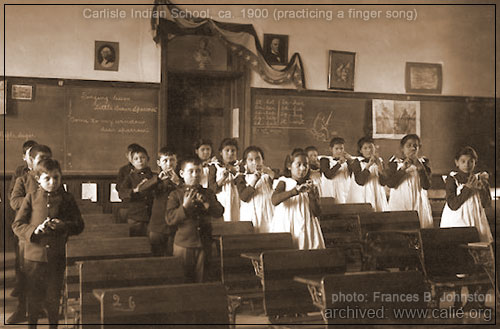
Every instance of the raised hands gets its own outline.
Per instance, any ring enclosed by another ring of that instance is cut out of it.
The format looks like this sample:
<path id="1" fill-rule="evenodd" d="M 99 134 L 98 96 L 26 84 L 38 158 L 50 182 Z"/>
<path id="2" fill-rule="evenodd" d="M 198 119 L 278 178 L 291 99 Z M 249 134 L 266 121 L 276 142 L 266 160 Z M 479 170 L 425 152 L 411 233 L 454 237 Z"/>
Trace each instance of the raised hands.
<path id="1" fill-rule="evenodd" d="M 139 191 L 140 187 L 146 183 L 148 179 L 144 178 L 134 189 L 133 187 L 133 192 L 135 193 L 139 193 Z"/>
<path id="2" fill-rule="evenodd" d="M 190 207 L 199 205 L 203 207 L 206 211 L 209 207 L 209 203 L 203 195 L 198 190 L 190 188 L 187 188 L 184 194 L 183 203 L 183 207 L 186 209 L 190 208 Z"/>
<path id="3" fill-rule="evenodd" d="M 482 179 L 480 175 L 480 178 L 476 177 L 476 175 L 472 174 L 468 177 L 468 179 L 465 185 L 465 186 L 471 189 L 478 190 L 483 189 L 485 185 L 483 181 L 483 177 Z"/>
<path id="4" fill-rule="evenodd" d="M 192 189 L 186 189 L 183 199 L 183 207 L 186 209 L 190 208 L 194 203 L 195 198 L 196 200 L 197 194 L 196 190 Z"/>
<path id="5" fill-rule="evenodd" d="M 296 188 L 299 193 L 307 193 L 313 191 L 314 187 L 314 185 L 311 180 L 308 180 L 302 184 L 298 185 Z"/>

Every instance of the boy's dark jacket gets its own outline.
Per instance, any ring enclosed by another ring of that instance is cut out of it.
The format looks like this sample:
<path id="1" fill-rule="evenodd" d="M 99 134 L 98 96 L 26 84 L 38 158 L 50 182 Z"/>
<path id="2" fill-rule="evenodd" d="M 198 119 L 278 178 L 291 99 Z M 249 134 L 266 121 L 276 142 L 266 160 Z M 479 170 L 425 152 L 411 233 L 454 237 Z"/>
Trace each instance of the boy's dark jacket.
<path id="1" fill-rule="evenodd" d="M 198 191 L 209 204 L 208 210 L 204 209 L 203 205 L 196 202 L 186 210 L 183 206 L 184 195 L 188 187 L 184 185 L 171 192 L 168 199 L 167 207 L 166 220 L 169 225 L 177 225 L 177 230 L 173 244 L 186 248 L 199 248 L 205 246 L 209 241 L 211 237 L 211 217 L 217 218 L 222 216 L 224 212 L 224 208 L 217 200 L 215 194 L 212 190 L 204 188 L 200 186 L 195 187 Z"/>
<path id="2" fill-rule="evenodd" d="M 174 234 L 176 229 L 175 226 L 168 225 L 165 219 L 168 197 L 170 193 L 177 188 L 177 185 L 169 179 L 163 180 L 159 179 L 157 174 L 155 175 L 139 188 L 139 192 L 152 191 L 154 198 L 152 208 L 150 221 L 148 225 L 148 230 L 152 232 L 168 234 Z"/>
<path id="3" fill-rule="evenodd" d="M 151 191 L 145 191 L 136 193 L 132 190 L 145 179 L 149 180 L 153 177 L 153 173 L 149 167 L 139 170 L 134 168 L 125 179 L 119 190 L 119 196 L 128 207 L 127 219 L 130 219 L 135 221 L 148 222 L 151 214 L 152 199 L 152 195 Z"/>
<path id="4" fill-rule="evenodd" d="M 34 192 L 28 193 L 24 199 L 21 207 L 17 214 L 12 226 L 14 232 L 24 244 L 24 258 L 31 261 L 48 262 L 48 253 L 57 257 L 65 257 L 65 246 L 68 236 L 80 234 L 84 228 L 84 223 L 77 205 L 72 195 L 61 188 L 54 192 L 47 192 L 40 187 Z M 47 229 L 49 233 L 44 233 L 35 235 L 34 232 L 38 225 L 44 222 L 47 217 L 60 219 L 64 224 L 60 230 L 54 231 Z"/>

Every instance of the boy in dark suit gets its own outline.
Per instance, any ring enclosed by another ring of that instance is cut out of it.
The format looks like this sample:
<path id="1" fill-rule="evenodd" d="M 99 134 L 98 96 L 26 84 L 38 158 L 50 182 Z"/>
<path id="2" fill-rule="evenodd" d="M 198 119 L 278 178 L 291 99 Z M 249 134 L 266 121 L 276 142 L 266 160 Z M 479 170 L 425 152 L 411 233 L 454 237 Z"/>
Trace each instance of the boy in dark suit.
<path id="1" fill-rule="evenodd" d="M 16 168 L 15 180 L 13 177 L 9 190 L 9 195 L 10 205 L 13 210 L 18 212 L 26 195 L 30 192 L 35 192 L 38 188 L 38 183 L 34 174 L 34 169 L 36 165 L 43 160 L 52 156 L 51 149 L 47 146 L 38 144 L 32 141 L 28 141 L 23 145 L 24 157 L 27 165 Z M 23 322 L 27 320 L 26 313 L 26 295 L 25 288 L 26 284 L 24 275 L 21 269 L 23 262 L 23 243 L 14 234 L 15 238 L 16 268 L 16 284 L 12 294 L 13 296 L 18 298 L 18 305 L 15 312 L 6 320 L 7 324 L 13 324 Z"/>
<path id="2" fill-rule="evenodd" d="M 61 184 L 62 174 L 59 164 L 56 160 L 44 159 L 36 166 L 35 177 L 40 186 L 36 191 L 28 193 L 24 200 L 12 226 L 13 231 L 24 244 L 23 271 L 26 277 L 27 285 L 27 296 L 29 328 L 36 328 L 39 314 L 44 300 L 51 329 L 57 327 L 59 315 L 60 297 L 65 267 L 65 246 L 68 236 L 80 234 L 83 230 L 84 224 L 78 207 L 72 195 L 64 191 Z"/>
<path id="3" fill-rule="evenodd" d="M 128 145 L 127 150 L 125 156 L 128 161 L 127 164 L 119 168 L 116 184 L 116 191 L 119 192 L 126 179 L 130 174 L 133 171 L 134 167 L 132 164 L 132 153 L 135 152 L 139 148 L 141 148 L 141 146 L 135 143 L 131 143 L 133 144 Z M 121 203 L 118 212 L 118 216 L 119 222 L 127 222 L 127 211 L 128 203 Z"/>
<path id="4" fill-rule="evenodd" d="M 196 158 L 190 158 L 183 161 L 181 165 L 180 175 L 184 180 L 184 185 L 171 192 L 168 199 L 166 218 L 168 225 L 177 225 L 177 231 L 174 240 L 173 255 L 183 258 L 185 276 L 186 282 L 202 282 L 203 278 L 206 250 L 210 247 L 211 235 L 211 217 L 217 218 L 222 216 L 224 209 L 222 205 L 216 199 L 215 193 L 211 190 L 201 187 L 200 183 L 202 168 L 200 160 Z"/>
<path id="5" fill-rule="evenodd" d="M 139 146 L 131 153 L 133 169 L 131 171 L 126 177 L 119 191 L 119 197 L 124 201 L 124 205 L 127 207 L 127 213 L 126 218 L 129 225 L 130 236 L 147 236 L 147 228 L 151 213 L 152 202 L 153 200 L 151 191 L 140 191 L 140 187 L 146 182 L 154 176 L 148 164 L 149 158 L 147 150 Z"/>
<path id="6" fill-rule="evenodd" d="M 177 157 L 175 153 L 166 147 L 162 147 L 158 153 L 158 157 L 157 164 L 161 170 L 159 174 L 154 176 L 145 183 L 139 187 L 139 192 L 152 191 L 154 195 L 150 221 L 148 227 L 148 234 L 151 246 L 153 256 L 172 256 L 173 248 L 173 240 L 175 233 L 175 226 L 167 225 L 165 218 L 166 208 L 168 197 L 171 191 L 175 190 L 181 182 L 176 172 L 177 162 Z"/>

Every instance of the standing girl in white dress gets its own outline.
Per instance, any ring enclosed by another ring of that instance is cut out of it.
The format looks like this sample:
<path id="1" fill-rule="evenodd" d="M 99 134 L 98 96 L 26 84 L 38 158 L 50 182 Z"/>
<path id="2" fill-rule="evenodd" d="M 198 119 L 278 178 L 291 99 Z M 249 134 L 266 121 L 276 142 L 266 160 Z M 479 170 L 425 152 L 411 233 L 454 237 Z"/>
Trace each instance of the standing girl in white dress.
<path id="1" fill-rule="evenodd" d="M 385 183 L 390 189 L 389 210 L 394 211 L 415 210 L 418 212 L 421 228 L 433 228 L 433 218 L 430 203 L 427 195 L 427 191 L 430 187 L 430 182 L 431 172 L 428 159 L 424 157 L 418 157 L 418 153 L 421 147 L 421 142 L 419 137 L 415 134 L 410 134 L 403 137 L 400 143 L 402 158 L 394 156 L 390 159 L 385 172 Z"/>
<path id="2" fill-rule="evenodd" d="M 288 167 L 291 177 L 281 177 L 277 180 L 277 184 L 272 196 L 272 202 L 275 207 L 274 215 L 271 226 L 271 232 L 290 232 L 295 246 L 301 249 L 325 249 L 324 241 L 318 218 L 320 210 L 319 205 L 319 197 L 317 189 L 314 185 L 308 178 L 309 167 L 306 153 L 295 153 L 290 159 L 290 163 Z"/>
<path id="3" fill-rule="evenodd" d="M 236 177 L 240 174 L 239 162 L 237 160 L 238 145 L 236 140 L 232 138 L 226 138 L 222 140 L 219 150 L 222 160 L 214 163 L 215 170 L 211 170 L 209 173 L 209 188 L 215 192 L 218 200 L 224 207 L 224 213 L 223 215 L 224 221 L 239 221 L 239 217 L 240 213 L 239 209 L 240 201 L 237 188 L 235 182 Z"/>
<path id="4" fill-rule="evenodd" d="M 254 146 L 250 146 L 245 149 L 243 154 L 244 172 L 235 179 L 241 201 L 240 204 L 240 221 L 252 221 L 256 232 L 263 233 L 269 232 L 270 228 L 270 224 L 274 214 L 274 207 L 271 200 L 272 194 L 272 184 L 275 174 L 270 168 L 264 165 L 264 154 L 261 148 Z"/>
<path id="5" fill-rule="evenodd" d="M 351 185 L 347 201 L 349 203 L 370 203 L 376 212 L 387 211 L 388 207 L 387 197 L 383 186 L 381 183 L 381 173 L 383 173 L 383 161 L 376 152 L 374 140 L 370 137 L 363 137 L 358 142 L 358 151 L 360 156 L 354 159 L 350 167 L 354 175 L 354 179 L 351 179 Z"/>
<path id="6" fill-rule="evenodd" d="M 491 206 L 491 198 L 488 181 L 489 175 L 485 172 L 473 174 L 478 157 L 476 151 L 471 147 L 463 147 L 456 155 L 455 158 L 456 170 L 450 172 L 446 180 L 446 204 L 443 210 L 440 226 L 441 228 L 450 227 L 477 227 L 481 242 L 492 242 L 493 238 L 484 208 Z"/>
<path id="7" fill-rule="evenodd" d="M 317 186 L 320 197 L 322 196 L 321 185 L 321 177 L 322 175 L 320 171 L 320 162 L 318 156 L 318 151 L 316 147 L 314 146 L 309 146 L 305 148 L 305 153 L 307 154 L 309 161 L 309 169 L 310 167 L 309 175 L 315 186 Z"/>
<path id="8" fill-rule="evenodd" d="M 345 140 L 340 137 L 334 137 L 330 143 L 330 148 L 332 153 L 332 157 L 326 156 L 321 157 L 320 162 L 320 170 L 322 174 L 321 181 L 322 179 L 321 190 L 322 192 L 321 197 L 334 197 L 336 203 L 346 203 L 350 187 L 351 173 L 348 166 L 353 160 L 352 158 L 344 149 Z"/>
<path id="9" fill-rule="evenodd" d="M 196 142 L 194 146 L 194 150 L 196 155 L 200 160 L 202 164 L 202 175 L 200 181 L 200 185 L 205 188 L 208 188 L 208 180 L 210 168 L 215 171 L 214 163 L 217 162 L 217 158 L 212 156 L 212 144 L 211 140 L 207 139 L 201 139 Z"/>

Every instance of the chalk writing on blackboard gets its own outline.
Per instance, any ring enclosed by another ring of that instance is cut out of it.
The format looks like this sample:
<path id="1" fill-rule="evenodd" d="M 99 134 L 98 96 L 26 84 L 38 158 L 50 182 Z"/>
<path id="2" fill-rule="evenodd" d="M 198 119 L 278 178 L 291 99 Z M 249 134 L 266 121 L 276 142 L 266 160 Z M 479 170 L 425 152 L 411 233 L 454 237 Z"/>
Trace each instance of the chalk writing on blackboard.
<path id="1" fill-rule="evenodd" d="M 70 114 L 69 113 L 68 118 L 69 123 L 73 124 L 94 125 L 98 126 L 99 131 L 106 133 L 117 133 L 126 134 L 133 133 L 146 134 L 151 132 L 147 125 L 147 122 L 144 120 L 138 120 L 132 119 L 128 120 L 120 119 L 97 119 L 93 117 L 87 118 L 81 118 L 75 117 Z"/>
<path id="2" fill-rule="evenodd" d="M 264 127 L 276 129 L 299 129 L 297 128 L 305 129 L 304 110 L 304 102 L 299 100 L 289 100 L 282 98 L 278 98 L 276 99 L 256 99 L 254 109 L 253 125 L 257 127 Z"/>
<path id="3" fill-rule="evenodd" d="M 330 129 L 329 126 L 333 119 L 333 111 L 328 112 L 330 113 L 324 112 L 319 112 L 314 119 L 312 128 L 309 131 L 315 139 L 315 140 L 323 142 L 329 142 L 331 137 Z"/>
<path id="4" fill-rule="evenodd" d="M 0 140 L 10 141 L 11 140 L 23 140 L 32 139 L 36 138 L 36 135 L 30 132 L 26 131 L 20 131 L 16 132 L 8 131 L 9 132 L 0 131 Z"/>
<path id="5" fill-rule="evenodd" d="M 82 91 L 80 98 L 86 101 L 92 101 L 92 106 L 94 111 L 109 111 L 138 113 L 155 113 L 158 111 L 158 107 L 154 106 L 152 107 L 148 106 L 128 105 L 126 103 L 131 101 L 130 97 L 123 96 L 119 96 L 115 94 L 113 96 L 97 95 Z"/>

